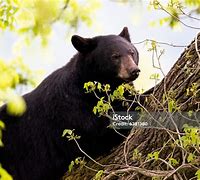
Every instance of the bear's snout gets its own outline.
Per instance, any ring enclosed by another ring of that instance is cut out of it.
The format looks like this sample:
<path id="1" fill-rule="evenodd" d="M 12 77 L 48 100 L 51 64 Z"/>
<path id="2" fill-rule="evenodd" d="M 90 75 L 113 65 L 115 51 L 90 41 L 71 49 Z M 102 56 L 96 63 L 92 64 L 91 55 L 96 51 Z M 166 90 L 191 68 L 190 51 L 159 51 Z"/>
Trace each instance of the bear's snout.
<path id="1" fill-rule="evenodd" d="M 135 79 L 139 76 L 140 70 L 137 66 L 136 68 L 131 68 L 130 72 L 129 70 L 130 77 L 133 77 L 130 79 Z"/>
<path id="2" fill-rule="evenodd" d="M 139 75 L 140 70 L 134 61 L 132 57 L 128 55 L 128 56 L 122 58 L 121 61 L 119 72 L 118 76 L 122 79 L 127 82 L 134 81 Z"/>

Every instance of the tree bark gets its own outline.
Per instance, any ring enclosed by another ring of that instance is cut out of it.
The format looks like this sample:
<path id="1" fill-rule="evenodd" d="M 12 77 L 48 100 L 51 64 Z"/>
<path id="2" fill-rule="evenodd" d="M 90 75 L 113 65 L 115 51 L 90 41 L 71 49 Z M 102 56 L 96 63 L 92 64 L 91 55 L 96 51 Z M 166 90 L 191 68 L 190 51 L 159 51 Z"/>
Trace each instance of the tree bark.
<path id="1" fill-rule="evenodd" d="M 163 144 L 170 139 L 169 131 L 168 133 L 165 129 L 147 128 L 134 128 L 125 141 L 120 146 L 116 148 L 108 155 L 96 159 L 102 166 L 90 160 L 85 166 L 75 167 L 71 173 L 67 173 L 62 179 L 83 180 L 93 179 L 99 170 L 103 170 L 104 171 L 102 179 L 152 179 L 152 177 L 156 177 L 172 179 L 181 179 L 180 172 L 184 172 L 185 179 L 195 176 L 196 169 L 188 164 L 183 162 L 182 152 L 180 147 L 174 148 L 170 147 L 163 148 Z M 147 102 L 144 104 L 144 108 L 150 112 L 155 111 L 169 111 L 169 100 L 173 99 L 179 111 L 199 111 L 200 107 L 200 33 L 184 51 L 166 76 L 159 84 L 154 87 L 153 93 L 149 94 Z M 151 161 L 144 163 L 146 157 L 150 153 L 162 149 L 159 158 L 165 159 L 173 151 L 173 158 L 179 159 L 179 166 L 174 173 L 172 167 L 171 169 L 163 162 Z M 133 153 L 136 148 L 140 158 L 134 158 Z M 177 134 L 171 135 L 176 139 Z M 167 95 L 167 98 L 164 98 L 163 95 Z"/>

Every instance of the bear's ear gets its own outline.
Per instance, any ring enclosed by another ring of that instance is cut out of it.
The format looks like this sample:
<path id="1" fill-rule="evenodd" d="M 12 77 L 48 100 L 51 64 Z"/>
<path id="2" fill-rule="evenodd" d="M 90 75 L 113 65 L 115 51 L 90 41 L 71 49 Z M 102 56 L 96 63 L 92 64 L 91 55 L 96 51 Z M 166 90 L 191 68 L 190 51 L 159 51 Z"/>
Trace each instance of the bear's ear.
<path id="1" fill-rule="evenodd" d="M 130 36 L 128 30 L 127 26 L 126 28 L 125 26 L 119 35 L 120 36 L 124 38 L 130 42 L 131 42 Z"/>
<path id="2" fill-rule="evenodd" d="M 95 48 L 95 44 L 93 40 L 89 38 L 84 38 L 80 36 L 76 35 L 73 35 L 71 39 L 71 41 L 73 45 L 76 50 L 82 53 L 86 53 L 94 49 Z"/>

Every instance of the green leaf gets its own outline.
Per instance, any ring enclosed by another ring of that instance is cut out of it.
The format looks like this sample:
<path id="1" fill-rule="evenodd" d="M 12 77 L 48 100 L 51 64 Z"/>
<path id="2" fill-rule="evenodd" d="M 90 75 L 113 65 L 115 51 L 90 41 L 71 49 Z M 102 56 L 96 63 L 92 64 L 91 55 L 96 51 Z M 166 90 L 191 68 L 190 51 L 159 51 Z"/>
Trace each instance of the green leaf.
<path id="1" fill-rule="evenodd" d="M 62 137 L 65 137 L 67 135 L 72 135 L 73 131 L 74 130 L 66 129 L 63 131 Z"/>
<path id="2" fill-rule="evenodd" d="M 172 164 L 170 165 L 175 166 L 179 164 L 179 162 L 175 159 L 171 157 L 169 159 L 169 164 Z"/>
<path id="3" fill-rule="evenodd" d="M 15 96 L 17 95 L 13 96 L 13 99 L 9 98 L 11 99 L 7 104 L 7 112 L 12 115 L 21 116 L 26 110 L 26 104 L 23 98 L 19 96 Z"/>
<path id="4" fill-rule="evenodd" d="M 3 121 L 0 120 L 0 130 L 5 129 L 5 125 Z"/>
<path id="5" fill-rule="evenodd" d="M 159 152 L 155 151 L 157 152 L 149 153 L 148 155 L 148 159 L 153 159 L 158 160 L 159 156 Z"/>
<path id="6" fill-rule="evenodd" d="M 104 87 L 104 91 L 106 92 L 110 91 L 110 85 L 108 84 L 107 83 Z"/>
<path id="7" fill-rule="evenodd" d="M 190 164 L 195 158 L 195 155 L 191 153 L 190 152 L 187 158 L 187 160 Z"/>
<path id="8" fill-rule="evenodd" d="M 123 96 L 124 92 L 124 87 L 122 85 L 118 87 L 118 89 L 120 96 Z"/>
<path id="9" fill-rule="evenodd" d="M 93 112 L 96 116 L 97 111 L 97 107 L 95 106 L 93 109 Z"/>
<path id="10" fill-rule="evenodd" d="M 102 87 L 101 83 L 98 82 L 97 87 L 98 90 L 101 91 Z"/>
<path id="11" fill-rule="evenodd" d="M 4 169 L 1 167 L 0 168 L 0 179 L 3 180 L 13 180 L 12 176 Z"/>
<path id="12" fill-rule="evenodd" d="M 2 139 L 0 139 L 0 147 L 3 147 L 4 145 L 2 141 Z"/>
<path id="13" fill-rule="evenodd" d="M 102 175 L 103 177 L 104 171 L 105 170 L 99 170 L 96 174 L 94 178 L 92 179 L 97 180 L 101 180 Z"/>
<path id="14" fill-rule="evenodd" d="M 159 80 L 160 78 L 160 74 L 156 73 L 152 74 L 151 73 L 150 79 L 155 80 Z"/>
<path id="15" fill-rule="evenodd" d="M 197 176 L 197 180 L 200 180 L 200 169 L 198 170 L 197 171 L 195 174 Z"/>
<path id="16" fill-rule="evenodd" d="M 74 161 L 71 161 L 70 165 L 68 167 L 68 171 L 69 173 L 73 171 L 72 170 L 75 164 Z"/>

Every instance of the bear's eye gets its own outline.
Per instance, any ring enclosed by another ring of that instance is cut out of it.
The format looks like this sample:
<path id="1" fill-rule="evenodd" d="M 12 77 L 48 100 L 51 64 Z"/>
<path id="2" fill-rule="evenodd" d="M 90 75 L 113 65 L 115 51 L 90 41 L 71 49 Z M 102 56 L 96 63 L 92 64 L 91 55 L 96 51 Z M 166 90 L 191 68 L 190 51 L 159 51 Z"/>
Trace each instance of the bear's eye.
<path id="1" fill-rule="evenodd" d="M 134 51 L 130 49 L 129 52 L 132 56 L 136 54 L 135 53 Z"/>
<path id="2" fill-rule="evenodd" d="M 115 54 L 112 54 L 111 58 L 113 59 L 117 59 L 120 58 L 120 54 L 117 53 L 113 53 Z"/>

